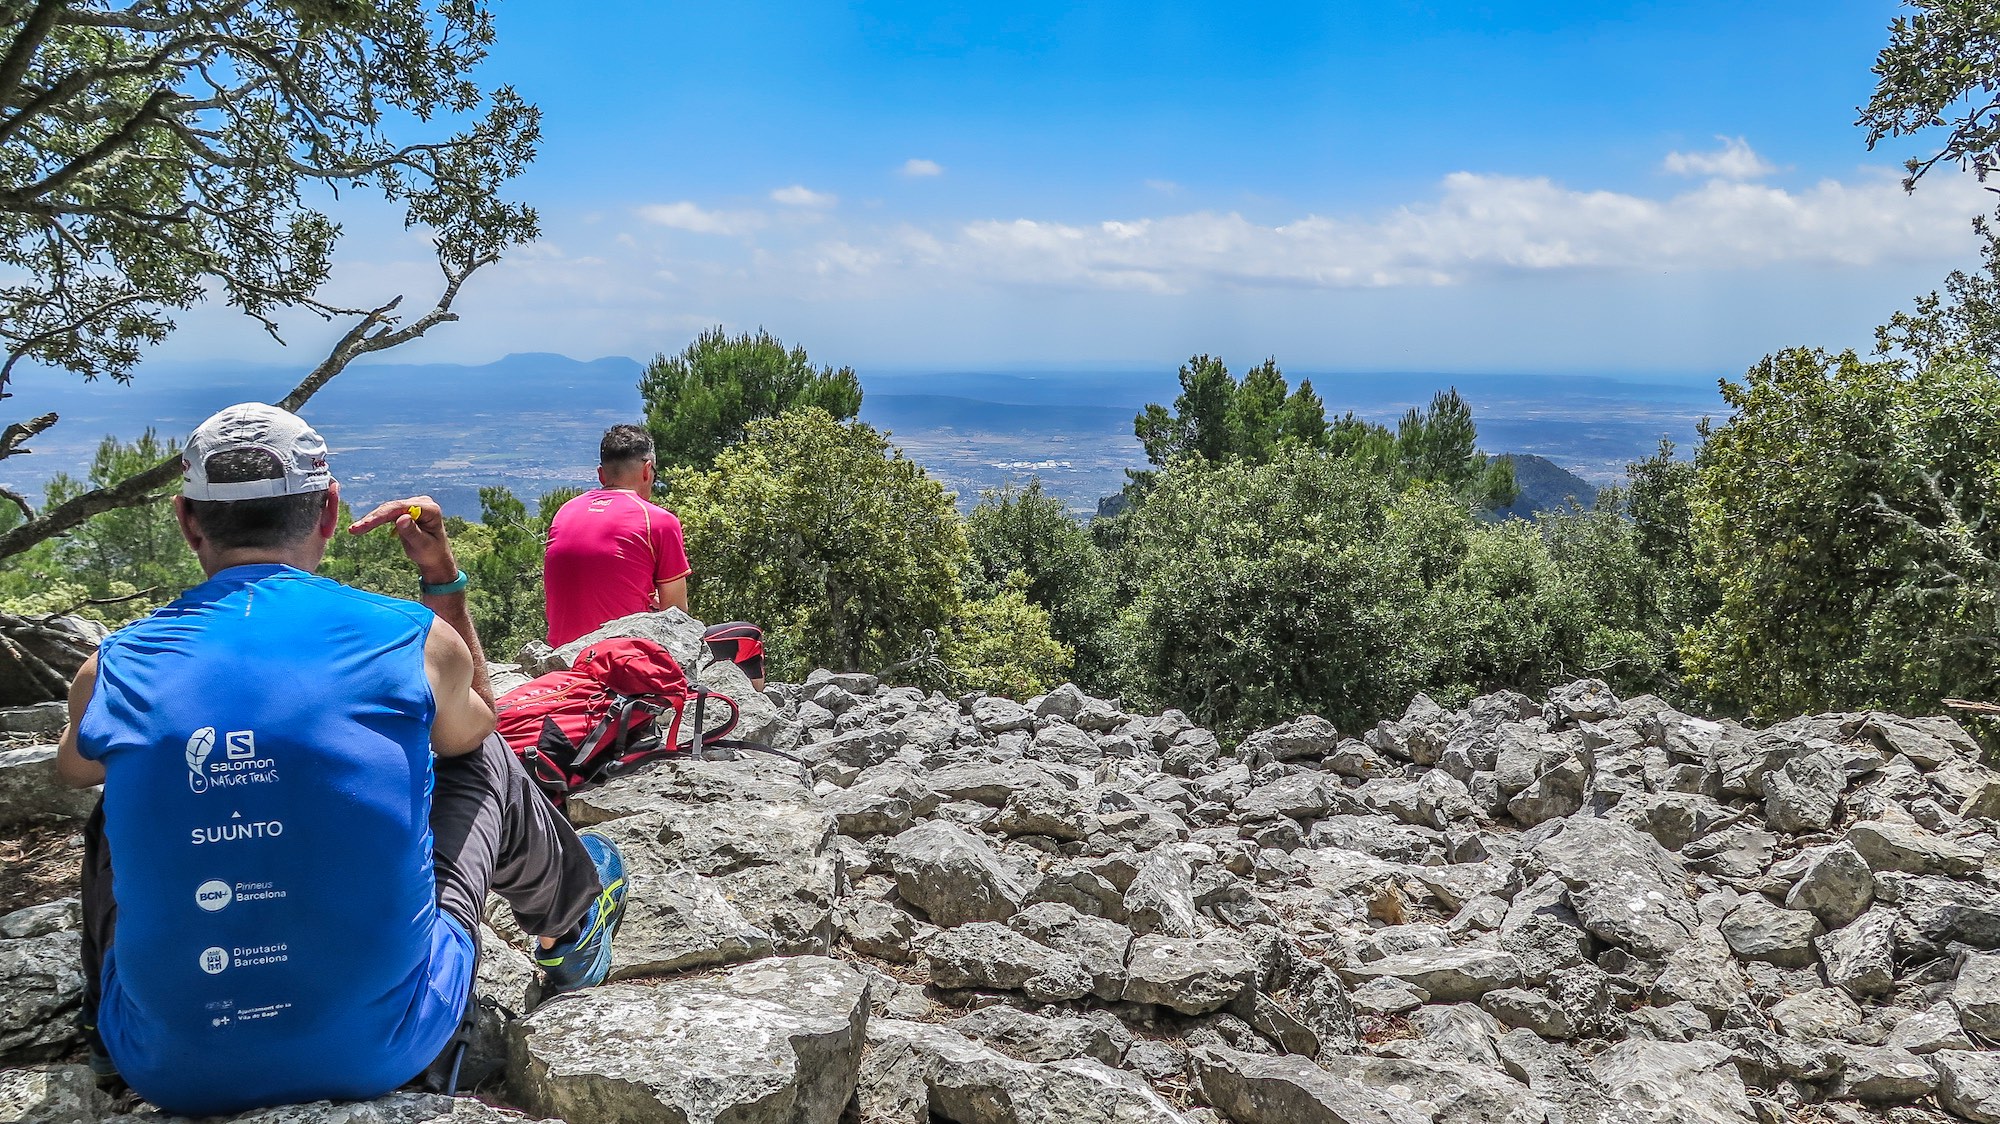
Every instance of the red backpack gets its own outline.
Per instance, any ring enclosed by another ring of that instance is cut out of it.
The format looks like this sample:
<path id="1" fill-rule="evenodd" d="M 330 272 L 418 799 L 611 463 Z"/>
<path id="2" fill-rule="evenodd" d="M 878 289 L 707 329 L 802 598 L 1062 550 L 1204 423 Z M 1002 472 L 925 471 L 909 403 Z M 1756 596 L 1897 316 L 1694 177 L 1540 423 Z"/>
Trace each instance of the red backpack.
<path id="1" fill-rule="evenodd" d="M 736 700 L 690 681 L 672 653 L 654 641 L 637 636 L 598 641 L 579 653 L 572 668 L 548 673 L 502 695 L 497 701 L 497 729 L 544 792 L 559 806 L 577 788 L 618 776 L 648 761 L 701 746 L 735 745 L 725 740 L 741 718 Z M 727 706 L 730 717 L 717 729 L 704 730 L 706 705 L 711 698 Z M 683 715 L 689 698 L 694 699 L 693 730 L 688 746 L 679 745 Z M 672 714 L 663 731 L 659 718 Z"/>

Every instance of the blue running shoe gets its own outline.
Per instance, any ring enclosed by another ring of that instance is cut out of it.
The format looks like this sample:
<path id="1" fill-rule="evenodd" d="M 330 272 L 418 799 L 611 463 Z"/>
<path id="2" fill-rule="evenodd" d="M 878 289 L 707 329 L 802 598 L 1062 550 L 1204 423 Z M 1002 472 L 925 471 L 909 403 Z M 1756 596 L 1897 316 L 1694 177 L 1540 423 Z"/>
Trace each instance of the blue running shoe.
<path id="1" fill-rule="evenodd" d="M 537 963 L 544 969 L 550 994 L 559 994 L 601 984 L 608 974 L 613 937 L 621 921 L 627 889 L 623 859 L 610 839 L 588 830 L 579 835 L 596 868 L 602 888 L 574 934 L 537 954 Z"/>

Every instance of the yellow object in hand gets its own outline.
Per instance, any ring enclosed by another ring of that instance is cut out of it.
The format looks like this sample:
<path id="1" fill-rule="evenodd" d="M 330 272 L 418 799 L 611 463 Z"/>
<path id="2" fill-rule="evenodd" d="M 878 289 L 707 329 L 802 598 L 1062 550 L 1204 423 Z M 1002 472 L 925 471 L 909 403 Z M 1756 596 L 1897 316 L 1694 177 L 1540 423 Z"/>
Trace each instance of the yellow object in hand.
<path id="1" fill-rule="evenodd" d="M 408 513 L 413 522 L 420 520 L 421 510 L 420 506 L 414 505 L 408 508 Z"/>

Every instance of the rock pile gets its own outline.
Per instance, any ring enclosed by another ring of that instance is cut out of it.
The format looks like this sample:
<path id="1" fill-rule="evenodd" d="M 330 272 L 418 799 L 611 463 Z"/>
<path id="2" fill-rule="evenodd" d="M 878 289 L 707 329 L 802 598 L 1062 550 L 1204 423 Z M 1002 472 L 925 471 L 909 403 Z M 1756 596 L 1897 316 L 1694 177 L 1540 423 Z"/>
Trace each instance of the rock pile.
<path id="1" fill-rule="evenodd" d="M 1420 696 L 1401 719 L 1347 736 L 1313 715 L 1249 736 L 1232 752 L 1177 712 L 1137 716 L 1068 685 L 1029 701 L 935 695 L 823 670 L 759 698 L 760 733 L 797 757 L 663 763 L 573 800 L 572 815 L 617 837 L 631 869 L 631 901 L 608 986 L 544 1004 L 496 1032 L 484 1092 L 537 1118 L 599 1122 L 953 1124 L 1796 1124 L 2000 1122 L 2000 852 L 2000 780 L 1956 723 L 1875 713 L 1811 716 L 1759 730 L 1685 715 L 1652 696 L 1621 700 L 1594 680 L 1563 686 L 1541 702 L 1503 692 L 1450 711 Z M 118 1120 L 77 1065 L 39 1063 L 73 1052 L 74 979 L 53 968 L 74 944 L 74 907 L 60 903 L 0 919 L 0 1065 L 0 1119 Z M 291 1108 L 244 1117 L 258 1122 L 501 1119 L 487 1105 L 402 1094 L 369 1105 Z M 509 1005 L 532 1001 L 532 979 L 499 966 L 488 974 Z M 500 908 L 488 956 L 513 957 Z"/>

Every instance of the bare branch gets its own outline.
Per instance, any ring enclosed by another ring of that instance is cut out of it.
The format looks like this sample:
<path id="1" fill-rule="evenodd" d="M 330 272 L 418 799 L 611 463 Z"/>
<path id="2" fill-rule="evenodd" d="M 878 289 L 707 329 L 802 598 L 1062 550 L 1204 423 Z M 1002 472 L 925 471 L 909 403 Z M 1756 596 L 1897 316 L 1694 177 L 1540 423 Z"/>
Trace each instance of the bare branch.
<path id="1" fill-rule="evenodd" d="M 51 427 L 60 419 L 56 413 L 50 412 L 24 422 L 11 423 L 0 434 L 0 459 L 31 452 L 21 447 L 23 443 Z"/>
<path id="2" fill-rule="evenodd" d="M 496 255 L 486 255 L 461 268 L 440 263 L 447 283 L 433 307 L 408 325 L 394 328 L 393 311 L 401 304 L 401 296 L 369 312 L 336 343 L 327 356 L 292 391 L 274 404 L 294 412 L 358 356 L 392 348 L 421 336 L 432 327 L 459 319 L 452 307 L 466 279 L 478 269 L 498 259 Z M 181 472 L 179 456 L 167 458 L 143 472 L 112 485 L 85 492 L 0 535 L 0 560 L 75 528 L 92 517 L 105 512 L 157 502 Z M 46 415 L 52 425 L 55 415 Z"/>
<path id="3" fill-rule="evenodd" d="M 15 504 L 23 514 L 24 519 L 31 520 L 35 517 L 35 512 L 27 499 L 18 492 L 4 486 L 0 486 L 0 498 Z"/>

